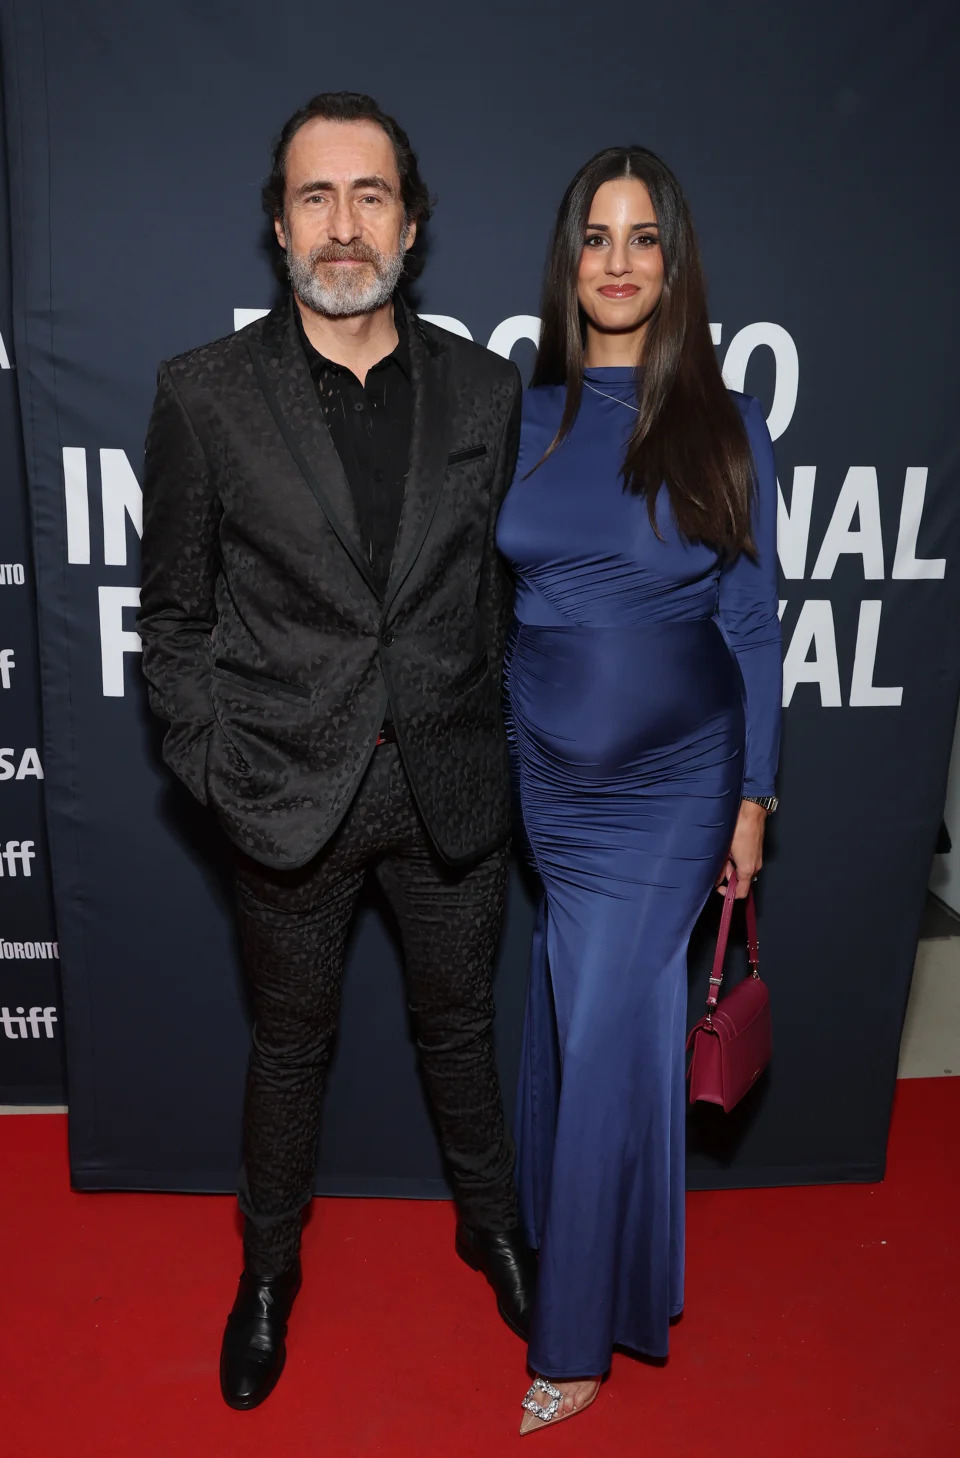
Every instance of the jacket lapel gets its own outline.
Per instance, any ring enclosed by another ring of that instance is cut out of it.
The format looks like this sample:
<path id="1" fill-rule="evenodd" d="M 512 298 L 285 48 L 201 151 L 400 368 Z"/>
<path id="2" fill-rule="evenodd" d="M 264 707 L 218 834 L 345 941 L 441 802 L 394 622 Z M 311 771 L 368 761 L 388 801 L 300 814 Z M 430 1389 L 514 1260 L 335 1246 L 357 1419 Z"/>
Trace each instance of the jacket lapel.
<path id="1" fill-rule="evenodd" d="M 323 416 L 292 312 L 295 305 L 292 296 L 264 319 L 258 343 L 252 330 L 247 343 L 256 376 L 278 427 L 305 480 L 331 526 L 362 577 L 379 598 L 379 593 L 362 543 L 352 492 Z"/>
<path id="2" fill-rule="evenodd" d="M 415 316 L 398 297 L 397 307 L 403 309 L 408 327 L 413 403 L 410 461 L 400 522 L 384 600 L 385 611 L 391 606 L 419 555 L 437 507 L 445 476 L 453 407 L 443 345 L 428 339 Z"/>

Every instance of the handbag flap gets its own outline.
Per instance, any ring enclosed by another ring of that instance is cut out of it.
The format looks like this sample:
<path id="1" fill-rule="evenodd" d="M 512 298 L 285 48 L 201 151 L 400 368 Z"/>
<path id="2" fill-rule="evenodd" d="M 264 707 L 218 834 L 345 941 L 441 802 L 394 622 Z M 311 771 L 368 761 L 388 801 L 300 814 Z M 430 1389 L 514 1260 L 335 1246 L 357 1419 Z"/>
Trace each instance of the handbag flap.
<path id="1" fill-rule="evenodd" d="M 767 987 L 758 976 L 749 975 L 727 994 L 712 1013 L 712 1025 L 721 1043 L 725 1044 L 747 1031 L 754 1020 L 767 1014 L 769 1007 L 769 995 Z"/>

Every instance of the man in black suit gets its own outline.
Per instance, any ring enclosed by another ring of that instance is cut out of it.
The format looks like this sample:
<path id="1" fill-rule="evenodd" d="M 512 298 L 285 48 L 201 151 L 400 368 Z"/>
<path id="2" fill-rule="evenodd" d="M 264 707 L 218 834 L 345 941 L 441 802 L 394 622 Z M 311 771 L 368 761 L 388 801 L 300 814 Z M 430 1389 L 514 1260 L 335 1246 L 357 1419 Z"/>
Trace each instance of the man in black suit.
<path id="1" fill-rule="evenodd" d="M 493 540 L 498 509 L 516 463 L 521 385 L 515 368 L 482 348 L 417 319 L 395 291 L 429 200 L 406 135 L 369 97 L 337 92 L 316 97 L 283 128 L 264 195 L 292 282 L 288 300 L 248 328 L 161 365 L 146 454 L 140 635 L 153 708 L 167 723 L 164 758 L 199 800 L 213 807 L 234 846 L 241 940 L 254 1017 L 239 1194 L 245 1221 L 245 1265 L 221 1354 L 221 1391 L 231 1407 L 252 1408 L 269 1394 L 283 1369 L 287 1317 L 299 1286 L 301 1213 L 312 1194 L 323 1083 L 337 1024 L 343 948 L 365 874 L 373 869 L 397 915 L 417 1046 L 458 1204 L 457 1251 L 494 1286 L 501 1315 L 523 1336 L 529 1319 L 535 1268 L 518 1230 L 512 1162 L 492 1048 L 492 967 L 504 901 L 509 821 L 507 752 L 500 710 L 500 679 L 510 589 Z"/>

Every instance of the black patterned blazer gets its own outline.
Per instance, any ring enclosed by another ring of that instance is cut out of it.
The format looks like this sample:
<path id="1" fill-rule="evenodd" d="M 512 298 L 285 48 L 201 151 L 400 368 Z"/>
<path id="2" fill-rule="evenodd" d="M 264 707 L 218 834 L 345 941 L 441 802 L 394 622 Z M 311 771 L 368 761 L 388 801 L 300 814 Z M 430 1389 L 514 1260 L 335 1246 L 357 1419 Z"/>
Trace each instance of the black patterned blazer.
<path id="1" fill-rule="evenodd" d="M 504 841 L 509 833 L 509 777 L 500 698 L 501 663 L 513 589 L 494 543 L 497 512 L 516 465 L 521 393 L 517 368 L 486 349 L 408 315 L 414 405 L 410 463 L 397 541 L 385 596 L 377 595 L 362 547 L 350 489 L 320 410 L 295 323 L 292 299 L 245 329 L 162 364 L 146 445 L 140 632 L 152 707 L 168 724 L 163 757 L 196 797 L 214 808 L 232 841 L 256 860 L 278 868 L 302 865 L 328 841 L 354 796 L 388 709 L 422 817 L 439 852 L 449 863 L 468 863 Z"/>

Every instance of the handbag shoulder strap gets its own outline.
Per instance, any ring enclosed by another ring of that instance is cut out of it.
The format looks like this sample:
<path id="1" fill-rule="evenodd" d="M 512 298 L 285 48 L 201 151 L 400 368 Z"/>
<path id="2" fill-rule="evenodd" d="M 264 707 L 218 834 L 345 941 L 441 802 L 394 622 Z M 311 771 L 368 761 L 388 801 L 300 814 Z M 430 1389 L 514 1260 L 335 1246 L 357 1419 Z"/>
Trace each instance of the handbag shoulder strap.
<path id="1" fill-rule="evenodd" d="M 737 876 L 734 870 L 726 888 L 723 908 L 707 998 L 707 1012 L 709 1017 L 717 1006 L 724 973 L 724 966 L 737 887 Z M 749 962 L 753 976 L 759 976 L 759 947 L 755 906 L 752 884 L 746 899 L 747 942 Z"/>

